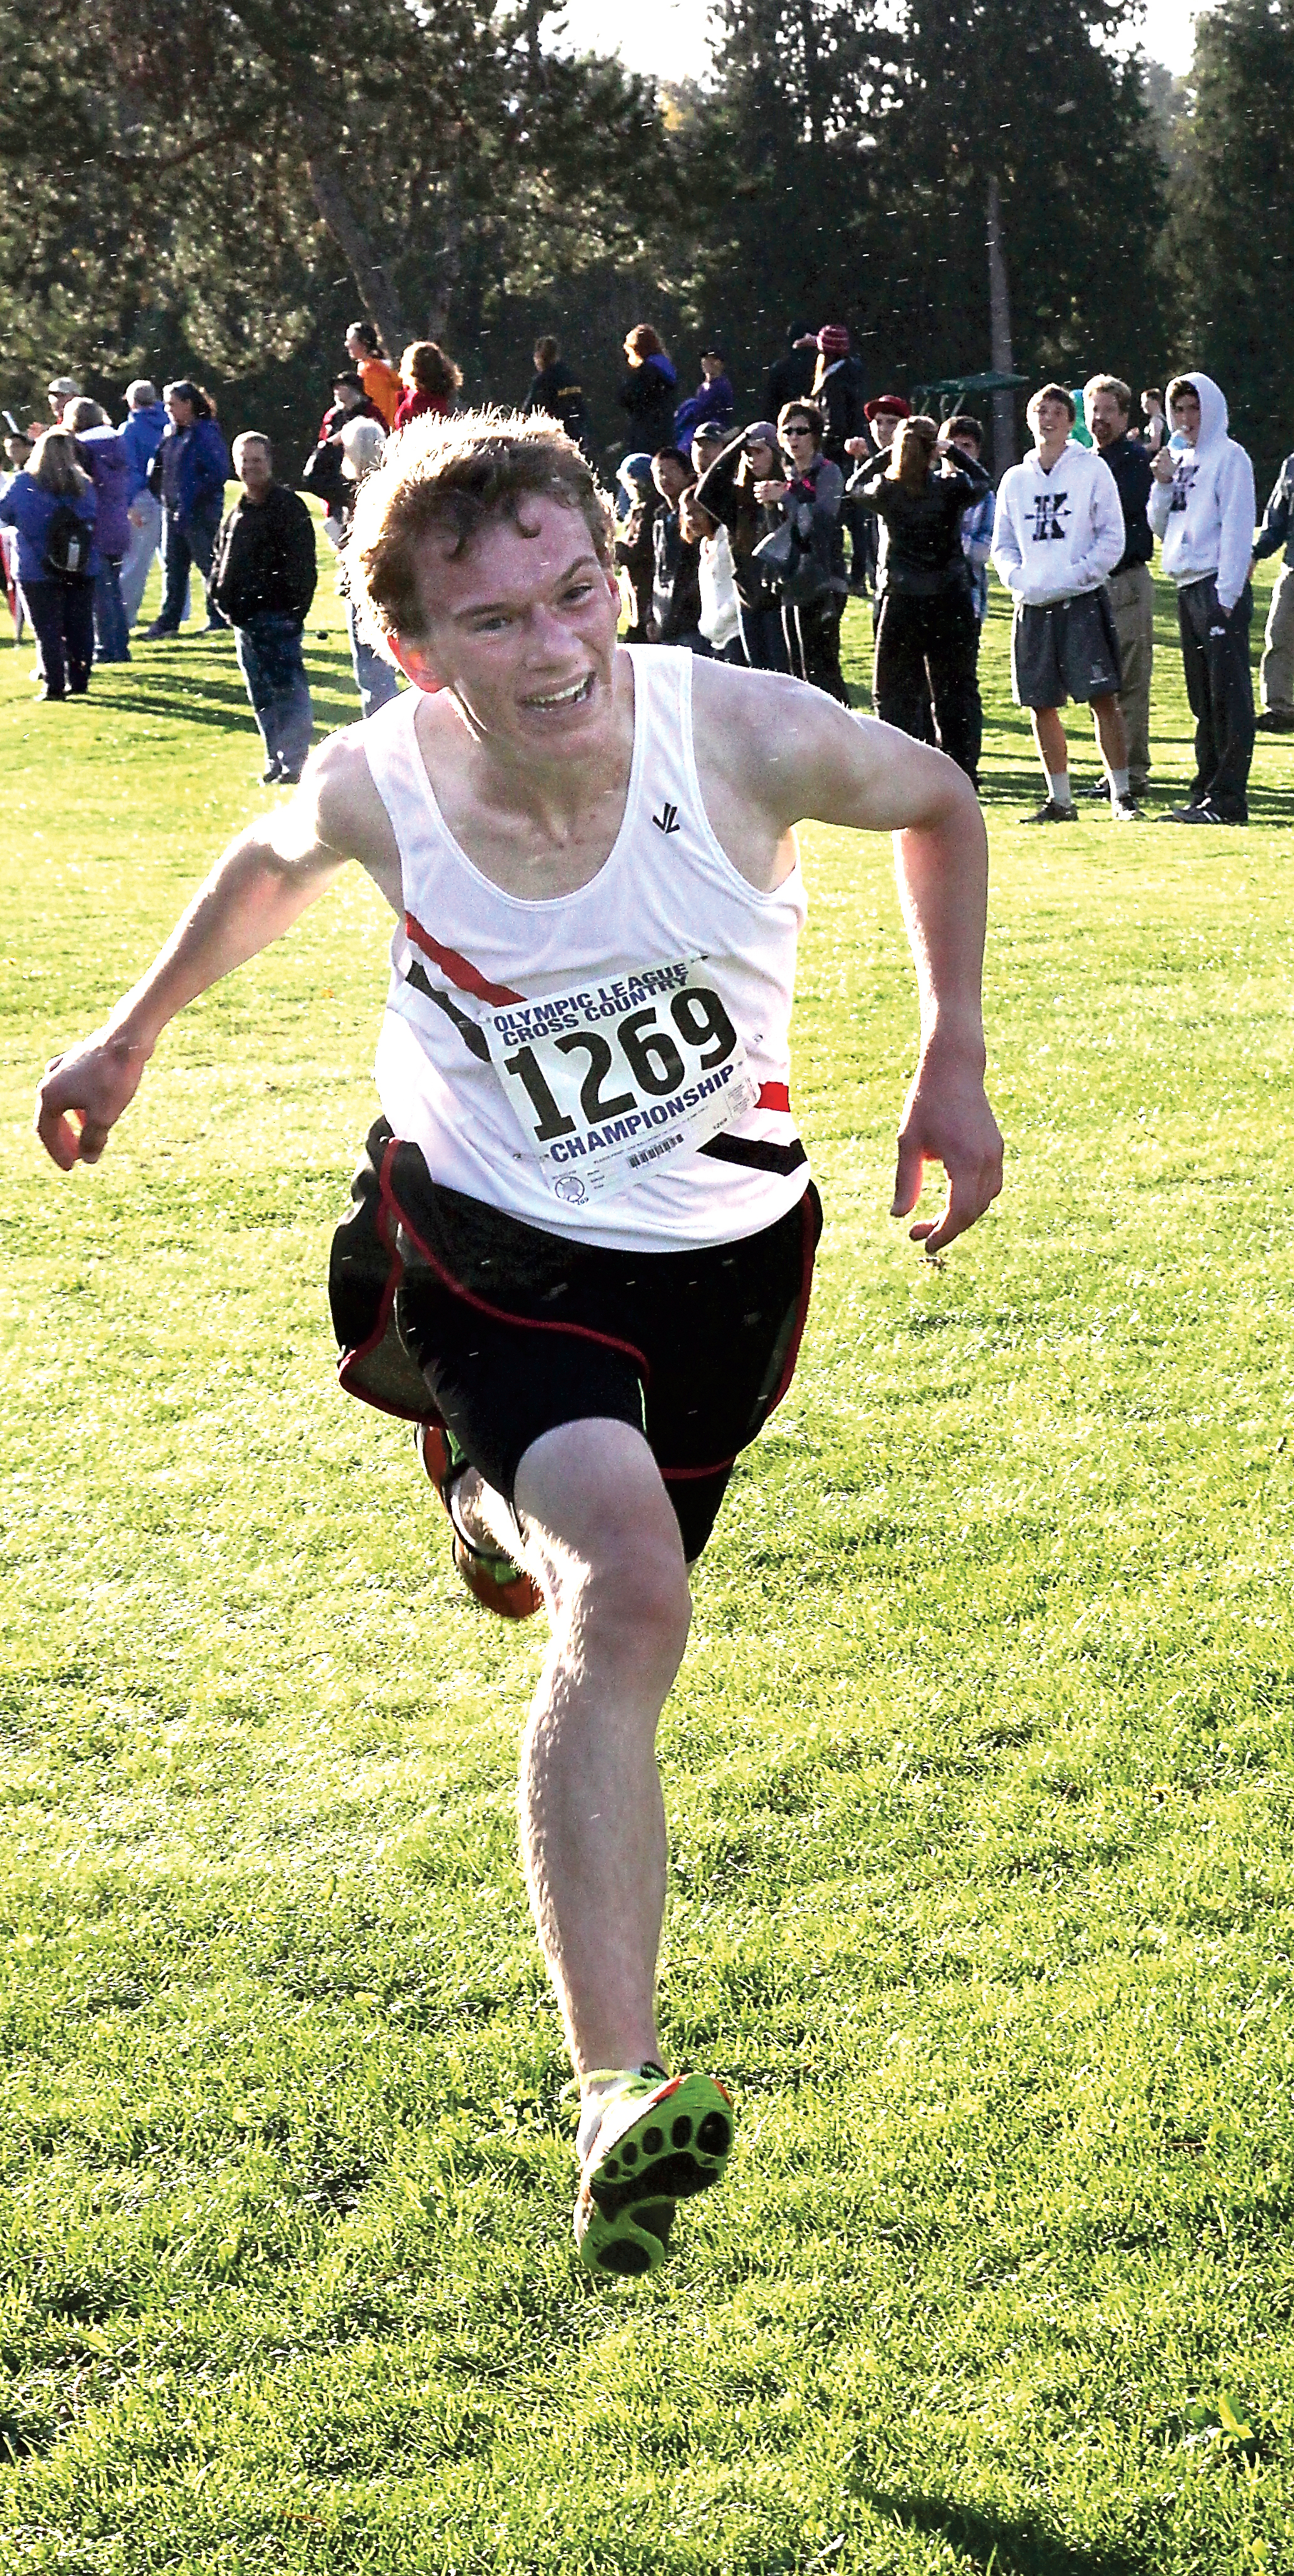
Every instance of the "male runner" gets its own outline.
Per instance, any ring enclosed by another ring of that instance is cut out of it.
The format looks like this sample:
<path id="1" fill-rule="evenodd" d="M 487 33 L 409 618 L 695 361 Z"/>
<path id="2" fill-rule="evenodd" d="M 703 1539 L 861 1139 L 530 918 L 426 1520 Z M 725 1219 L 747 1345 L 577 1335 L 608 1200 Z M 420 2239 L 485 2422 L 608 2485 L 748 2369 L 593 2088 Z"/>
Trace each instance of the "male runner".
<path id="1" fill-rule="evenodd" d="M 689 1628 L 688 1567 L 708 1538 L 733 1461 L 789 1382 L 807 1298 L 818 1211 L 786 1089 L 793 958 L 805 907 L 793 829 L 799 817 L 894 833 L 899 891 L 917 968 L 922 1044 L 901 1127 L 893 1213 L 914 1209 L 927 1159 L 945 1164 L 947 1204 L 911 1233 L 934 1253 L 982 1215 L 1001 1185 L 1001 1142 L 984 1094 L 979 990 L 986 893 L 986 840 L 973 790 L 952 763 L 789 679 L 650 648 L 619 648 L 610 515 L 578 450 L 549 423 L 470 413 L 408 430 L 361 489 L 347 561 L 367 613 L 414 686 L 367 723 L 336 734 L 312 757 L 297 795 L 234 839 L 155 962 L 95 1035 L 51 1066 L 40 1088 L 38 1132 L 60 1167 L 98 1160 L 167 1021 L 190 1000 L 284 932 L 353 859 L 369 870 L 397 916 L 377 1072 L 383 1108 L 333 1255 L 343 1382 L 419 1422 L 422 1454 L 455 1523 L 455 1558 L 477 1596 L 520 1616 L 542 1598 L 553 1632 L 522 1749 L 521 1828 L 528 1889 L 582 2093 L 576 2235 L 585 2262 L 608 2273 L 648 2272 L 664 2260 L 675 2202 L 719 2178 L 733 2133 L 729 2098 L 704 2074 L 666 2075 L 652 2005 L 665 1876 L 665 1828 L 653 1737 Z"/>

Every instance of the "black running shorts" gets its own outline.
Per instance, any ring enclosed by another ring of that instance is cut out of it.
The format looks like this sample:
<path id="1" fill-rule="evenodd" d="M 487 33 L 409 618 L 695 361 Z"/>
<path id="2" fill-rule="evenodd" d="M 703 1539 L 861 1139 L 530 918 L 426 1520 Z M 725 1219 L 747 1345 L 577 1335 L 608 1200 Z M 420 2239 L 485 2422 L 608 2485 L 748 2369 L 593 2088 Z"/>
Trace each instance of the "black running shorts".
<path id="1" fill-rule="evenodd" d="M 736 1455 L 752 1442 L 791 1381 L 808 1304 L 822 1209 L 813 1185 L 783 1218 L 753 1237 L 693 1252 L 635 1253 L 577 1244 L 528 1225 L 431 1181 L 419 1147 L 398 1140 L 378 1121 L 352 1183 L 352 1209 L 334 1233 L 330 1294 L 343 1388 L 398 1416 L 444 1422 L 488 1483 L 511 1503 L 520 1459 L 541 1435 L 568 1422 L 596 1417 L 623 1420 L 645 1434 L 673 1502 L 687 1559 L 697 1557 L 709 1538 Z"/>
<path id="2" fill-rule="evenodd" d="M 1046 607 L 1017 603 L 1012 628 L 1012 674 L 1014 703 L 1035 709 L 1057 709 L 1070 698 L 1083 703 L 1118 691 L 1122 681 L 1117 637 L 1107 588 L 1101 588 Z"/>

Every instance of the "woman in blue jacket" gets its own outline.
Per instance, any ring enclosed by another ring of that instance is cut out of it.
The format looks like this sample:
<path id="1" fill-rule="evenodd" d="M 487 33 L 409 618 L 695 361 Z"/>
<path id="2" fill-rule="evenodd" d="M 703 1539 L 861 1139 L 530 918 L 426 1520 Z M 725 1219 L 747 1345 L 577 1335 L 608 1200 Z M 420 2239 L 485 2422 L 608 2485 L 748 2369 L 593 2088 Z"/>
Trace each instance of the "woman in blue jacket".
<path id="1" fill-rule="evenodd" d="M 17 529 L 17 577 L 37 639 L 41 697 L 52 701 L 86 694 L 93 657 L 95 576 L 100 568 L 93 537 L 97 505 L 94 486 L 77 462 L 73 437 L 60 427 L 52 427 L 37 440 L 27 467 L 16 474 L 0 502 L 0 521 Z"/>
<path id="2" fill-rule="evenodd" d="M 210 574 L 215 541 L 223 514 L 225 485 L 232 473 L 230 456 L 209 396 L 191 380 L 176 380 L 163 389 L 170 422 L 149 471 L 149 484 L 163 504 L 164 595 L 159 616 L 146 631 L 146 641 L 177 636 L 185 604 L 191 567 L 196 565 L 206 583 Z M 226 624 L 208 599 L 207 633 L 222 631 Z"/>

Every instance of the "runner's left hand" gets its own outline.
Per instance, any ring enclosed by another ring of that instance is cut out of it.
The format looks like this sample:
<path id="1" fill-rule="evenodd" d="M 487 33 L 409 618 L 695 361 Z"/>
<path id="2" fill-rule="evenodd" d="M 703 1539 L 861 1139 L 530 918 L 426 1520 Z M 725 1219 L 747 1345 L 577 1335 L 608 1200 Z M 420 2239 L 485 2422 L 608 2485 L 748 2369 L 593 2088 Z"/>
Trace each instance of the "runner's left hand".
<path id="1" fill-rule="evenodd" d="M 918 1203 L 926 1162 L 942 1162 L 947 1176 L 947 1195 L 938 1219 L 920 1221 L 908 1231 L 931 1258 L 976 1222 L 1000 1192 L 1003 1182 L 1003 1141 L 986 1097 L 981 1076 L 963 1062 L 922 1059 L 909 1091 L 900 1128 L 892 1216 L 907 1216 Z"/>

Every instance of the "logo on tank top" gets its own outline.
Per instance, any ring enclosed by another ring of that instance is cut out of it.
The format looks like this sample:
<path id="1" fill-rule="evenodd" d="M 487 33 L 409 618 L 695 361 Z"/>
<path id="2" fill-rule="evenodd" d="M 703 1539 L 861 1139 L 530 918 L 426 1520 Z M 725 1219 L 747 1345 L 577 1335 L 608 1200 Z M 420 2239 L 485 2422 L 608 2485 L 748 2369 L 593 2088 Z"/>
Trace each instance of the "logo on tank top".
<path id="1" fill-rule="evenodd" d="M 667 836 L 680 830 L 677 806 L 666 800 L 660 814 L 653 813 L 651 818 L 654 826 Z"/>

